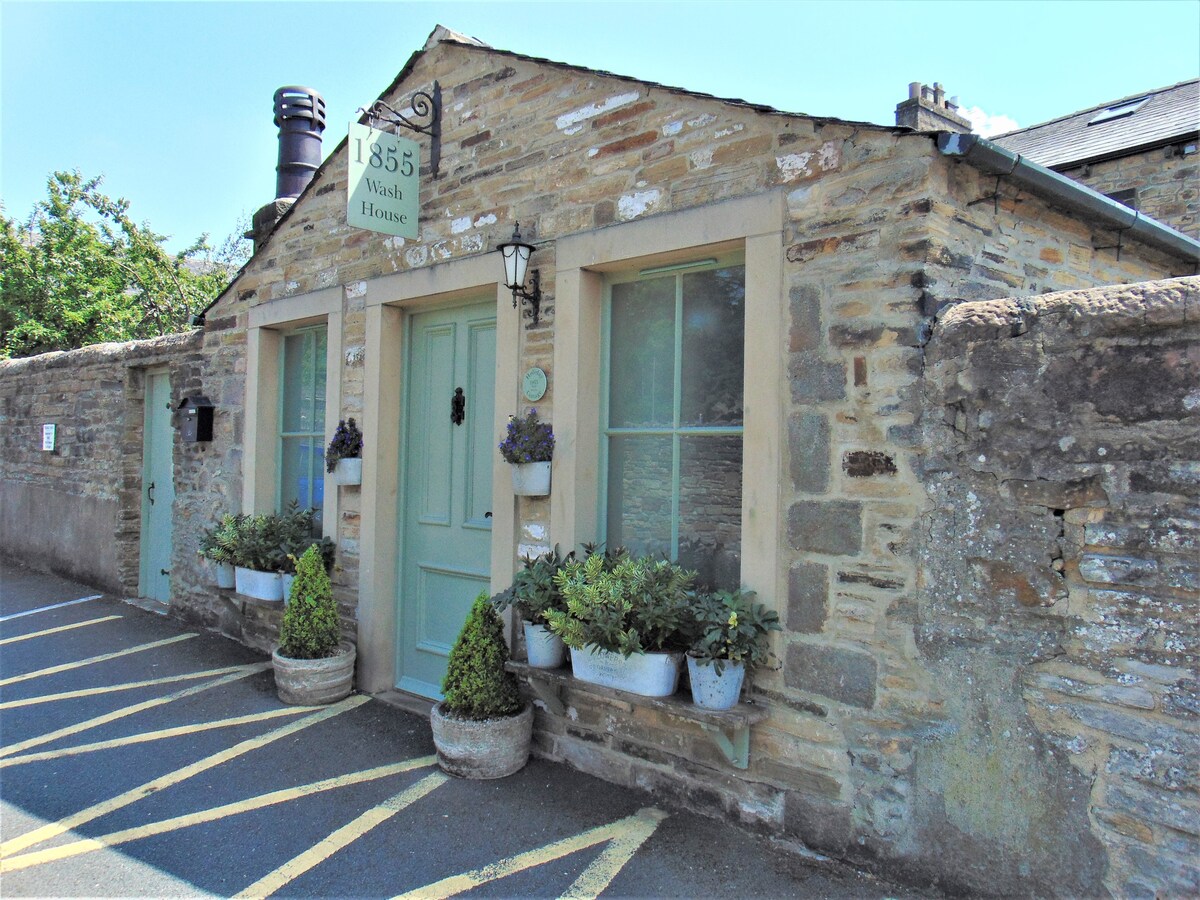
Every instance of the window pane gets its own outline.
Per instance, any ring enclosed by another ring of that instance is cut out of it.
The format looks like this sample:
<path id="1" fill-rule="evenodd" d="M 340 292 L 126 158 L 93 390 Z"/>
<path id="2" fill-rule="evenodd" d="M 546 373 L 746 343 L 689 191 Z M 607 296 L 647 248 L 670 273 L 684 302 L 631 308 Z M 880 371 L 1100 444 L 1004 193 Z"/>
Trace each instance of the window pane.
<path id="1" fill-rule="evenodd" d="M 665 277 L 632 283 L 614 285 L 612 289 L 609 420 L 610 427 L 630 427 L 674 424 L 675 277 Z"/>
<path id="2" fill-rule="evenodd" d="M 679 563 L 699 573 L 698 582 L 706 588 L 737 589 L 740 581 L 742 439 L 740 435 L 726 436 L 689 436 L 680 438 L 679 529 Z"/>
<path id="3" fill-rule="evenodd" d="M 313 333 L 312 350 L 313 389 L 312 394 L 312 425 L 311 432 L 316 435 L 324 436 L 325 427 L 326 367 L 327 336 L 325 329 Z"/>
<path id="4" fill-rule="evenodd" d="M 672 533 L 672 493 L 673 479 L 672 438 L 668 436 L 623 436 L 610 439 L 609 449 L 607 527 L 606 543 L 609 549 L 624 546 L 634 553 L 661 553 L 670 556 Z"/>
<path id="5" fill-rule="evenodd" d="M 287 335 L 284 340 L 283 401 L 282 430 L 286 432 L 295 432 L 310 431 L 307 412 L 311 409 L 311 400 L 306 407 L 304 401 L 305 393 L 305 345 L 308 338 L 306 334 Z"/>
<path id="6" fill-rule="evenodd" d="M 284 437 L 282 443 L 280 504 L 285 508 L 292 500 L 296 500 L 302 508 L 320 506 L 323 499 L 323 487 L 324 475 L 322 442 L 319 438 L 305 437 Z"/>
<path id="7" fill-rule="evenodd" d="M 735 267 L 683 275 L 683 323 L 681 424 L 687 426 L 720 425 L 742 425 L 743 419 L 744 302 L 744 266 Z"/>

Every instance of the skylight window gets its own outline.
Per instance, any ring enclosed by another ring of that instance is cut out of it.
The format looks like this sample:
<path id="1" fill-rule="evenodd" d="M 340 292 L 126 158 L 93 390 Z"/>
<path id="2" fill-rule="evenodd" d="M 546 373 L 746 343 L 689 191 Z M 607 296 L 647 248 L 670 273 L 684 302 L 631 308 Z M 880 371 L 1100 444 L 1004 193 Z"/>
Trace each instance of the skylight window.
<path id="1" fill-rule="evenodd" d="M 1109 107 L 1099 113 L 1088 122 L 1089 126 L 1132 115 L 1138 110 L 1149 100 L 1149 96 L 1144 96 Z"/>

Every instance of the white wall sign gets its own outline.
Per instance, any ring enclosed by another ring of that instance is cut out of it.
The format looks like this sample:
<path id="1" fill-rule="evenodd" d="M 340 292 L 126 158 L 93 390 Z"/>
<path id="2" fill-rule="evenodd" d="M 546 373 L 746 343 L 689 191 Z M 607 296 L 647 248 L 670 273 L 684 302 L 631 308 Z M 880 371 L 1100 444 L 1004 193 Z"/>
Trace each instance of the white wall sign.
<path id="1" fill-rule="evenodd" d="M 56 429 L 56 424 L 44 424 L 42 428 L 42 451 L 55 451 Z"/>
<path id="2" fill-rule="evenodd" d="M 353 122 L 349 124 L 348 161 L 347 221 L 350 226 L 412 239 L 418 238 L 420 147 L 415 141 Z"/>

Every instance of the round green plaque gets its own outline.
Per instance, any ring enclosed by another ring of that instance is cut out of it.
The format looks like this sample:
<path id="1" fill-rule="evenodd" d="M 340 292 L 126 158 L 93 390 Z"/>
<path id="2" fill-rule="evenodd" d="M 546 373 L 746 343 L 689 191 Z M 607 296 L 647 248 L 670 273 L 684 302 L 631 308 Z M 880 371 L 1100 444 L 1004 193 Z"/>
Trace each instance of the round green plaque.
<path id="1" fill-rule="evenodd" d="M 523 378 L 523 392 L 526 399 L 532 402 L 540 400 L 546 393 L 548 381 L 546 373 L 540 367 L 533 367 L 526 372 Z"/>

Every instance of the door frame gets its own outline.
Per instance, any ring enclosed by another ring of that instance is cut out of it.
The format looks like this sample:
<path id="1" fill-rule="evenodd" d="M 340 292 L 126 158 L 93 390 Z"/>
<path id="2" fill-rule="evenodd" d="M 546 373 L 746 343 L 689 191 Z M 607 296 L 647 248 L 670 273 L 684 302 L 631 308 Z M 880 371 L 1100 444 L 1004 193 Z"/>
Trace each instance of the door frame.
<path id="1" fill-rule="evenodd" d="M 405 380 L 408 319 L 414 313 L 496 297 L 496 355 L 494 427 L 498 442 L 509 413 L 519 401 L 518 367 L 524 334 L 518 313 L 511 309 L 511 293 L 498 281 L 499 265 L 490 253 L 476 256 L 378 278 L 364 283 L 365 344 L 363 418 L 377 439 L 367 449 L 377 464 L 364 467 L 360 519 L 358 685 L 365 692 L 393 691 L 396 683 L 399 522 L 403 506 L 401 464 L 403 412 L 401 405 L 407 386 Z M 500 591 L 510 583 L 517 562 L 516 501 L 499 452 L 493 458 L 492 499 L 491 591 Z"/>

